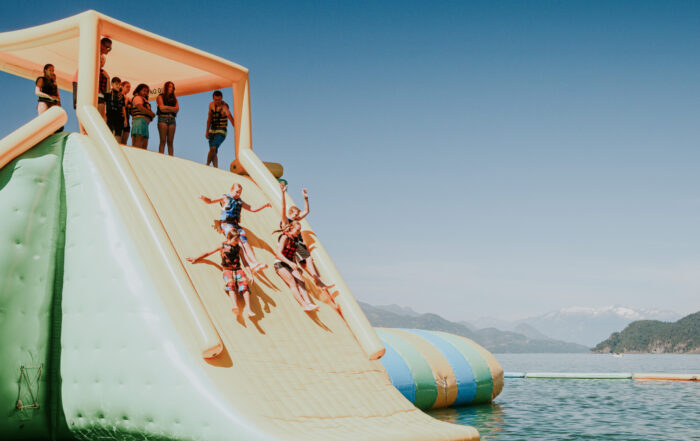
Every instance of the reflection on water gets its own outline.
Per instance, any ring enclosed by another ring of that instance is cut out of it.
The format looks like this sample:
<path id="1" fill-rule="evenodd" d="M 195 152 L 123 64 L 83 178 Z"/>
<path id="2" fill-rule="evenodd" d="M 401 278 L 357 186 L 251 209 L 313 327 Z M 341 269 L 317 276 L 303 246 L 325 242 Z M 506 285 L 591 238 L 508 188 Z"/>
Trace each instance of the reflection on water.
<path id="1" fill-rule="evenodd" d="M 560 379 L 507 379 L 503 390 L 494 403 L 453 409 L 442 409 L 427 412 L 439 420 L 476 427 L 484 441 L 544 440 L 549 441 L 571 440 L 652 441 L 677 441 L 700 440 L 700 382 Z M 551 361 L 540 366 L 542 371 L 567 371 L 557 364 L 565 359 L 559 355 L 550 360 L 539 354 L 534 361 Z M 696 355 L 681 359 L 684 372 L 700 372 L 700 356 Z M 637 359 L 640 364 L 647 365 L 669 360 L 670 358 L 649 359 L 651 355 Z M 656 371 L 679 372 L 679 367 L 673 363 Z M 629 366 L 631 372 L 640 372 L 639 366 Z M 522 354 L 525 361 L 532 362 L 532 357 Z M 511 354 L 509 362 L 517 361 L 517 357 Z M 527 370 L 518 368 L 517 362 L 511 370 Z"/>
<path id="2" fill-rule="evenodd" d="M 494 437 L 498 435 L 503 427 L 505 422 L 505 414 L 503 406 L 496 402 L 480 405 L 463 407 L 456 409 L 450 408 L 433 410 L 429 412 L 430 415 L 439 420 L 457 424 L 467 425 L 476 427 L 482 433 L 487 432 L 492 439 L 499 439 Z"/>

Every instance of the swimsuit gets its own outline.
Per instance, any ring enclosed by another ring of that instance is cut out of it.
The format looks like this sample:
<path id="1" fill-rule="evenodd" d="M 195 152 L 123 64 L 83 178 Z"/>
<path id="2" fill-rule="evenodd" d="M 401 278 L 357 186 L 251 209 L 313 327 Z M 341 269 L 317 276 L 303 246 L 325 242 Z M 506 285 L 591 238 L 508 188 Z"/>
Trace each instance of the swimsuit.
<path id="1" fill-rule="evenodd" d="M 58 89 L 57 85 L 53 81 L 53 79 L 49 77 L 44 76 L 37 78 L 36 83 L 40 79 L 42 79 L 42 86 L 40 90 L 43 93 L 50 96 L 52 98 L 42 97 L 38 97 L 38 101 L 46 103 L 48 108 L 57 105 L 58 105 L 58 98 L 54 98 L 58 96 Z"/>
<path id="2" fill-rule="evenodd" d="M 209 147 L 216 147 L 217 153 L 220 146 L 226 138 L 228 121 L 226 116 L 223 112 L 223 107 L 226 103 L 222 103 L 222 106 L 217 110 L 210 110 L 211 119 L 209 131 Z"/>
<path id="3" fill-rule="evenodd" d="M 239 245 L 231 245 L 225 241 L 222 245 L 221 256 L 221 263 L 223 270 L 223 275 L 226 291 L 243 292 L 248 291 L 248 282 L 245 273 L 241 268 L 240 255 L 240 249 Z"/>
<path id="4" fill-rule="evenodd" d="M 138 107 L 134 104 L 132 112 L 133 118 L 132 123 L 133 127 L 131 132 L 132 136 L 141 136 L 146 138 L 150 137 L 149 136 L 148 124 L 150 123 L 150 116 Z M 150 110 L 151 108 L 150 103 L 145 99 L 139 96 L 138 97 L 142 99 L 142 106 Z"/>
<path id="5" fill-rule="evenodd" d="M 98 100 L 98 104 L 105 103 L 105 96 L 107 92 L 108 81 L 108 77 L 106 73 L 103 69 L 100 69 L 99 79 Z"/>
<path id="6" fill-rule="evenodd" d="M 248 242 L 245 232 L 240 225 L 241 214 L 243 201 L 239 198 L 235 199 L 229 194 L 225 194 L 226 202 L 223 208 L 219 219 L 221 228 L 225 237 L 231 229 L 237 229 L 241 242 L 246 243 Z"/>
<path id="7" fill-rule="evenodd" d="M 297 240 L 293 237 L 286 233 L 284 233 L 278 237 L 280 241 L 284 235 L 288 238 L 282 251 L 282 255 L 288 259 L 294 261 L 297 251 Z M 294 271 L 287 263 L 277 259 L 274 264 L 275 269 L 279 270 L 282 268 L 286 268 L 290 273 Z"/>

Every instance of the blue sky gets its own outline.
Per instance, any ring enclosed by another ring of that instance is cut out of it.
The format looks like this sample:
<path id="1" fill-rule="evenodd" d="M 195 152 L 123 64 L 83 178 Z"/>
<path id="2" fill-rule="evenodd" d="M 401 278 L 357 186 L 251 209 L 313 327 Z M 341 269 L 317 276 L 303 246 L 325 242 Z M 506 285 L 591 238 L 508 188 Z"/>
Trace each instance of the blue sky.
<path id="1" fill-rule="evenodd" d="M 174 0 L 168 9 L 145 6 L 140 2 L 72 2 L 69 8 L 53 2 L 12 2 L 0 19 L 0 30 L 14 30 L 58 19 L 92 8 L 126 22 L 235 61 L 250 69 L 254 148 L 263 160 L 283 163 L 293 196 L 299 200 L 302 186 L 309 189 L 312 211 L 309 219 L 358 299 L 373 304 L 395 303 L 458 320 L 485 316 L 520 318 L 564 307 L 619 304 L 635 308 L 661 308 L 686 314 L 700 310 L 700 84 L 700 4 L 693 2 L 330 2 L 224 2 L 201 6 Z M 182 97 L 175 144 L 176 155 L 202 162 L 206 153 L 204 134 L 208 96 Z M 0 72 L 0 133 L 7 133 L 35 115 L 32 83 Z M 234 158 L 231 138 L 222 145 L 221 163 L 224 167 Z M 151 149 L 157 148 L 157 133 L 152 127 Z"/>

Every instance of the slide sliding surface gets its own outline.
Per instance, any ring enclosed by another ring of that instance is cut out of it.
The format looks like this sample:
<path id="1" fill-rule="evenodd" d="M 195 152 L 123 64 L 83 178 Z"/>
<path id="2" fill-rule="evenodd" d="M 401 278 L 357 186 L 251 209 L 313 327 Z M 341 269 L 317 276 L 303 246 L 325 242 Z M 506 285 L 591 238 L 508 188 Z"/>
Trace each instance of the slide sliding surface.
<path id="1" fill-rule="evenodd" d="M 220 357 L 201 364 L 208 377 L 233 406 L 264 420 L 273 432 L 284 433 L 289 439 L 348 440 L 448 440 L 479 439 L 474 429 L 439 422 L 425 415 L 408 402 L 391 384 L 379 361 L 369 361 L 340 314 L 327 304 L 328 299 L 307 280 L 307 286 L 320 308 L 315 314 L 302 311 L 287 287 L 275 272 L 273 266 L 280 214 L 269 207 L 255 214 L 244 210 L 242 224 L 258 260 L 269 266 L 251 287 L 252 308 L 256 315 L 253 319 L 234 316 L 224 290 L 218 256 L 212 256 L 210 263 L 189 264 L 186 257 L 199 255 L 220 245 L 222 238 L 211 226 L 220 213 L 220 206 L 204 204 L 197 196 L 203 194 L 213 198 L 228 192 L 233 182 L 243 185 L 242 199 L 253 207 L 268 202 L 251 179 L 180 159 L 125 147 L 129 162 L 147 194 L 218 332 L 226 349 Z"/>

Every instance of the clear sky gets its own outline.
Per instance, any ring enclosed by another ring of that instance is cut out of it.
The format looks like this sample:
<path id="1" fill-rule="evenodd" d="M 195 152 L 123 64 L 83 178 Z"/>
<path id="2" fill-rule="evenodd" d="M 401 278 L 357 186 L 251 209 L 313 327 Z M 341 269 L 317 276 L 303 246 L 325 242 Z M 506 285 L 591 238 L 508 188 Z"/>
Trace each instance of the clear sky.
<path id="1" fill-rule="evenodd" d="M 685 315 L 700 308 L 700 2 L 565 1 L 455 2 L 291 2 L 189 2 L 174 0 L 165 3 L 73 1 L 67 7 L 58 2 L 3 2 L 0 31 L 18 29 L 59 19 L 91 8 L 134 25 L 229 59 L 250 69 L 254 149 L 263 160 L 283 163 L 293 197 L 301 202 L 301 187 L 309 188 L 312 210 L 309 219 L 358 299 L 373 304 L 395 303 L 458 320 L 487 316 L 515 319 L 574 305 L 597 307 L 611 304 L 672 310 Z M 209 96 L 182 97 L 175 143 L 176 155 L 202 162 L 207 149 L 204 133 Z M 0 134 L 7 133 L 36 115 L 32 82 L 0 73 Z M 233 158 L 232 136 L 222 145 L 221 166 L 226 168 Z M 150 149 L 157 148 L 157 133 L 153 123 Z M 77 127 L 71 108 L 71 129 Z"/>

